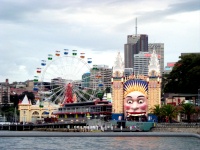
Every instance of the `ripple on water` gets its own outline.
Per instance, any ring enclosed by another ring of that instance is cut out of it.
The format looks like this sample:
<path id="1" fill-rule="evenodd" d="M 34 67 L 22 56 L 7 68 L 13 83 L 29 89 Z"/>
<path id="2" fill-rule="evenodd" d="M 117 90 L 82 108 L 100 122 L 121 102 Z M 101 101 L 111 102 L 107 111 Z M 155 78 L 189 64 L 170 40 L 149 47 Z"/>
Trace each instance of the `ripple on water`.
<path id="1" fill-rule="evenodd" d="M 33 150 L 37 149 L 44 150 L 53 150 L 57 149 L 62 150 L 68 149 L 66 150 L 83 150 L 81 149 L 88 150 L 153 150 L 157 149 L 162 150 L 178 149 L 187 150 L 189 149 L 194 150 L 199 150 L 200 145 L 200 141 L 198 138 L 192 137 L 1 137 L 0 140 L 0 150 L 21 149 L 19 150 L 24 149 Z"/>

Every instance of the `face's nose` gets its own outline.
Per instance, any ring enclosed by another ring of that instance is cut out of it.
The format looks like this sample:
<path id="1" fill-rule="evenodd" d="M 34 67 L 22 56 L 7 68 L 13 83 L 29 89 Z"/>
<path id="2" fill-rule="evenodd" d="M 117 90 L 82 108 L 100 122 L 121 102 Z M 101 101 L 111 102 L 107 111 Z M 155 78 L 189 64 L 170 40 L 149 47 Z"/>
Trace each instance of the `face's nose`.
<path id="1" fill-rule="evenodd" d="M 138 108 L 138 106 L 137 102 L 133 102 L 132 106 L 131 104 L 131 110 L 132 108 L 135 112 Z"/>

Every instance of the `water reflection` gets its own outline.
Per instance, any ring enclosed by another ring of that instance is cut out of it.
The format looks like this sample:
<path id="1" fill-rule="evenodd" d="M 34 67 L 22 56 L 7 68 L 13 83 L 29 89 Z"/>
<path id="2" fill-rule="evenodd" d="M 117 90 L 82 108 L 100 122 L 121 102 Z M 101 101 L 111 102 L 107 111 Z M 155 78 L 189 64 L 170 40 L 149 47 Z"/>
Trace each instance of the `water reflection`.
<path id="1" fill-rule="evenodd" d="M 153 150 L 157 149 L 161 150 L 180 149 L 184 150 L 186 149 L 199 150 L 200 145 L 200 141 L 198 138 L 186 137 L 13 137 L 5 138 L 7 137 L 4 137 L 0 138 L 0 149 L 2 150 L 13 149 L 30 149 L 53 150 L 57 149 L 62 150 L 75 150 L 73 149 L 79 150 L 83 150 L 81 149 L 88 150 L 143 150 Z"/>

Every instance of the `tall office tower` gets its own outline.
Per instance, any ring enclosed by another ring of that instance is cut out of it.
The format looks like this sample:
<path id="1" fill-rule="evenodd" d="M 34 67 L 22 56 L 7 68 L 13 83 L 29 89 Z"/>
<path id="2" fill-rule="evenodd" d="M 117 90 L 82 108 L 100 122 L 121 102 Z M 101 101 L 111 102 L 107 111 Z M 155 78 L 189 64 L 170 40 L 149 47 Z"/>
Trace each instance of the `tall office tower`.
<path id="1" fill-rule="evenodd" d="M 148 76 L 148 67 L 151 54 L 148 52 L 139 52 L 139 53 L 134 55 L 134 68 L 133 70 L 135 75 L 141 75 Z"/>
<path id="2" fill-rule="evenodd" d="M 148 49 L 149 53 L 153 53 L 153 50 L 155 50 L 157 55 L 158 55 L 158 56 L 160 63 L 160 70 L 161 76 L 164 72 L 164 43 L 149 43 L 148 45 Z"/>
<path id="3" fill-rule="evenodd" d="M 127 38 L 127 44 L 124 45 L 124 60 L 125 68 L 134 68 L 134 55 L 139 53 L 140 51 L 144 52 L 148 52 L 148 35 L 144 34 L 137 35 L 137 34 L 135 35 L 128 35 Z"/>
<path id="4" fill-rule="evenodd" d="M 90 88 L 94 89 L 94 90 L 99 88 L 101 84 L 101 88 L 103 89 L 106 89 L 107 87 L 110 88 L 111 86 L 111 85 L 112 69 L 110 68 L 106 65 L 95 65 L 95 67 L 92 67 L 94 68 L 90 70 Z"/>

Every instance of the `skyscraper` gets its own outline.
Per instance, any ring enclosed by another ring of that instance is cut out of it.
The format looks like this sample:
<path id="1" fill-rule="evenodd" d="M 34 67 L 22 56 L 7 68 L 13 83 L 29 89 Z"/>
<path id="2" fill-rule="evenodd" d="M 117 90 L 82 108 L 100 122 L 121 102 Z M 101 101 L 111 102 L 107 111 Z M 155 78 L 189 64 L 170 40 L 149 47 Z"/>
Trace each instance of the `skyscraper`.
<path id="1" fill-rule="evenodd" d="M 112 72 L 112 68 L 110 68 L 106 65 L 95 65 L 95 70 L 94 68 L 90 70 L 90 83 L 89 87 L 92 89 L 98 89 L 100 84 L 102 84 L 101 88 L 105 89 L 111 87 L 111 82 Z"/>
<path id="2" fill-rule="evenodd" d="M 128 35 L 127 38 L 127 44 L 124 45 L 124 60 L 125 68 L 134 68 L 134 55 L 139 53 L 140 51 L 144 52 L 148 52 L 148 35 L 144 34 L 137 35 L 137 34 L 135 35 Z"/>
<path id="3" fill-rule="evenodd" d="M 135 75 L 143 75 L 147 76 L 148 74 L 148 66 L 151 54 L 148 52 L 139 52 L 139 53 L 134 55 L 134 68 L 133 70 Z"/>
<path id="4" fill-rule="evenodd" d="M 160 63 L 160 68 L 161 76 L 164 72 L 164 43 L 149 43 L 148 45 L 148 49 L 149 53 L 152 53 L 154 49 L 155 51 L 158 56 Z"/>
<path id="5" fill-rule="evenodd" d="M 143 75 L 148 76 L 148 70 L 149 72 L 148 67 L 151 56 L 153 54 L 153 50 L 150 54 L 150 52 L 139 52 L 139 53 L 134 55 L 134 67 L 133 71 L 134 69 L 134 74 L 137 75 Z M 160 60 L 161 56 L 157 54 L 158 56 L 158 60 L 160 63 Z"/>

